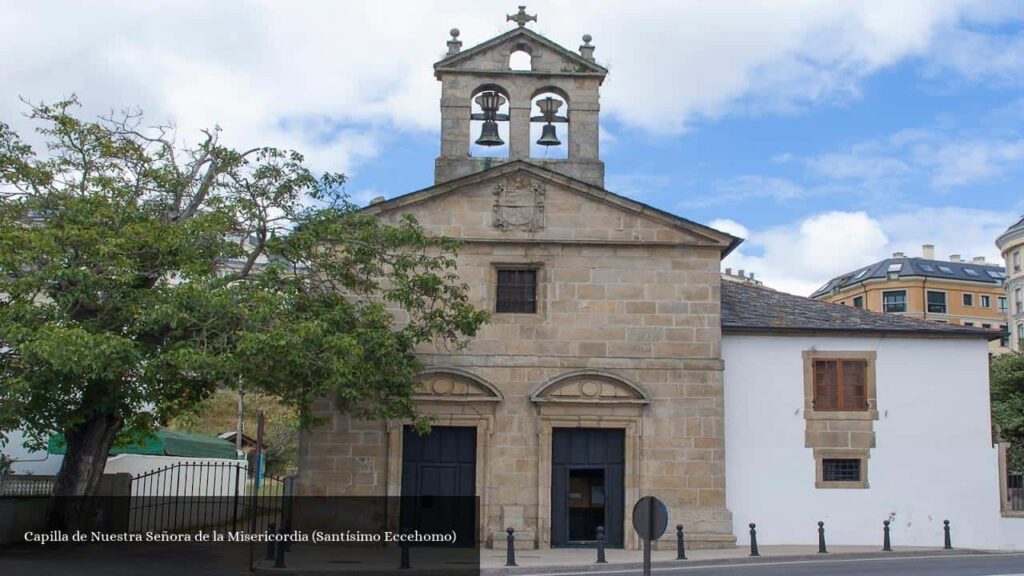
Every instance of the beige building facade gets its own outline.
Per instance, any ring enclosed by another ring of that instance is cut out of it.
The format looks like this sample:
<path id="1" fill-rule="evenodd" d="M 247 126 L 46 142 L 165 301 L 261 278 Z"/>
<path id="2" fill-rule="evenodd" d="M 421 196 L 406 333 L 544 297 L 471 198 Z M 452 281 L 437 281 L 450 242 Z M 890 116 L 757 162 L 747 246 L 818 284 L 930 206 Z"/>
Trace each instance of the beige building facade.
<path id="1" fill-rule="evenodd" d="M 1024 217 L 1012 225 L 998 238 L 996 243 L 1005 261 L 1006 270 L 1005 293 L 1008 303 L 1005 313 L 1009 329 L 1009 345 L 1015 351 L 1024 350 L 1024 289 L 1024 232 Z"/>
<path id="2" fill-rule="evenodd" d="M 418 353 L 425 368 L 416 407 L 435 419 L 429 436 L 418 436 L 403 423 L 354 421 L 323 400 L 316 408 L 327 424 L 302 437 L 299 484 L 303 493 L 325 495 L 408 495 L 437 491 L 480 498 L 480 540 L 486 545 L 503 546 L 506 527 L 515 528 L 519 546 L 558 547 L 593 542 L 601 525 L 610 546 L 637 547 L 639 543 L 629 521 L 630 506 L 642 495 L 655 494 L 669 506 L 671 523 L 684 523 L 691 547 L 734 546 L 735 538 L 725 491 L 725 445 L 720 262 L 740 239 L 603 190 L 603 166 L 598 155 L 598 91 L 607 71 L 594 61 L 590 36 L 575 53 L 535 33 L 520 19 L 510 31 L 464 52 L 454 29 L 448 55 L 434 66 L 442 87 L 442 143 L 434 187 L 370 205 L 367 210 L 387 221 L 411 214 L 430 232 L 463 240 L 457 267 L 475 305 L 492 312 L 492 320 L 465 349 L 452 352 L 424 346 Z M 566 157 L 557 160 L 532 158 L 530 129 L 538 117 L 554 127 Z M 508 122 L 497 133 L 507 151 L 505 157 L 476 157 L 474 122 Z M 546 115 L 536 102 L 550 94 L 560 101 L 557 116 Z M 525 51 L 531 68 L 512 71 L 509 60 Z M 492 110 L 478 113 L 472 103 L 485 92 Z"/>

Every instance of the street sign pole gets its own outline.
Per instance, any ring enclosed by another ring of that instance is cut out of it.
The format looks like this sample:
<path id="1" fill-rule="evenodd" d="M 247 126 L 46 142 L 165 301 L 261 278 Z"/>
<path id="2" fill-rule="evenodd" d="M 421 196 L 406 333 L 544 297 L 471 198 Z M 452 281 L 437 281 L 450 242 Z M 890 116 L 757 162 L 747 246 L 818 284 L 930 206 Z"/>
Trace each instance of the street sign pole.
<path id="1" fill-rule="evenodd" d="M 643 573 L 644 576 L 651 576 L 651 563 L 652 559 L 651 546 L 652 541 L 651 536 L 655 531 L 655 501 L 653 497 L 647 500 L 648 508 L 648 528 L 647 535 L 644 540 Z"/>
<path id="2" fill-rule="evenodd" d="M 643 576 L 651 576 L 652 544 L 665 533 L 668 523 L 668 508 L 659 498 L 652 496 L 645 496 L 634 504 L 632 522 L 634 528 L 643 541 Z"/>

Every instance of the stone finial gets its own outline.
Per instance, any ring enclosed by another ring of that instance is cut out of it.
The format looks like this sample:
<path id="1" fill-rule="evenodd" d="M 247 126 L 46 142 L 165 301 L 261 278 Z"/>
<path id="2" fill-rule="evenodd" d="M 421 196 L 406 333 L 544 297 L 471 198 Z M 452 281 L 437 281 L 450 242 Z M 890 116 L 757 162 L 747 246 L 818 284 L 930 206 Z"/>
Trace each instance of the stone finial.
<path id="1" fill-rule="evenodd" d="M 532 21 L 537 22 L 537 15 L 528 15 L 526 12 L 526 6 L 521 4 L 518 8 L 518 12 L 514 15 L 507 15 L 507 21 L 512 21 L 517 23 L 518 27 L 522 28 L 525 27 L 528 22 Z"/>
<path id="2" fill-rule="evenodd" d="M 592 37 L 590 34 L 584 34 L 582 38 L 584 43 L 580 46 L 579 51 L 581 56 L 585 59 L 589 61 L 594 61 L 593 53 L 595 48 L 591 43 Z"/>
<path id="3" fill-rule="evenodd" d="M 447 55 L 452 55 L 456 54 L 460 52 L 462 46 L 462 42 L 458 39 L 460 32 L 458 28 L 453 28 L 450 30 L 451 38 L 447 43 L 448 49 Z"/>

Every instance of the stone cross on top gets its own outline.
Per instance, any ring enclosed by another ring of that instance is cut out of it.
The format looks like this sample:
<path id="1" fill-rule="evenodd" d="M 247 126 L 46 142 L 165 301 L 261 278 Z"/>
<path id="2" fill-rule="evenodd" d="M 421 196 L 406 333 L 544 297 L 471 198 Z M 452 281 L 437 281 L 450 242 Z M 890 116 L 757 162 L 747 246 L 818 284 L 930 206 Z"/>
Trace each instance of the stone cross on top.
<path id="1" fill-rule="evenodd" d="M 513 21 L 517 23 L 518 27 L 522 28 L 530 21 L 537 21 L 537 15 L 528 15 L 526 12 L 526 6 L 521 4 L 518 8 L 518 13 L 514 15 L 507 15 L 507 21 Z"/>

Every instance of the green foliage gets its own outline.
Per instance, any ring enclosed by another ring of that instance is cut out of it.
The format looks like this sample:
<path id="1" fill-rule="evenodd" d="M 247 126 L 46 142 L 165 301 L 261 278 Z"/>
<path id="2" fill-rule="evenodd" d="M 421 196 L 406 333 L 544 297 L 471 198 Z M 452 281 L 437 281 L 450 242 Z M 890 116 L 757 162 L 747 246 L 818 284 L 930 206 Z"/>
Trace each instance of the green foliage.
<path id="1" fill-rule="evenodd" d="M 266 456 L 267 473 L 281 476 L 297 466 L 298 442 L 300 430 L 298 412 L 275 397 L 257 392 L 251 392 L 244 395 L 244 430 L 246 435 L 255 439 L 257 435 L 259 411 L 265 412 L 264 452 Z M 180 415 L 169 424 L 173 428 L 211 435 L 217 435 L 223 432 L 237 429 L 238 405 L 238 394 L 230 390 L 219 390 L 191 410 Z"/>
<path id="2" fill-rule="evenodd" d="M 305 427 L 315 422 L 308 408 L 315 398 L 330 397 L 340 409 L 366 418 L 415 417 L 410 399 L 418 366 L 413 347 L 430 341 L 460 347 L 486 320 L 486 313 L 472 308 L 454 270 L 455 242 L 429 236 L 409 217 L 392 226 L 359 212 L 344 198 L 342 174 L 312 175 L 300 154 L 266 147 L 238 152 L 219 143 L 219 130 L 205 132 L 198 146 L 182 147 L 169 127 L 144 128 L 138 112 L 86 122 L 74 115 L 75 99 L 29 106 L 48 148 L 41 155 L 0 122 L 0 429 L 21 428 L 40 445 L 50 434 L 80 430 L 101 421 L 119 428 L 121 440 L 137 439 L 212 397 L 217 390 L 239 386 L 277 397 Z"/>
<path id="3" fill-rule="evenodd" d="M 999 439 L 1011 444 L 1009 456 L 1011 470 L 1024 471 L 1024 353 L 1000 355 L 992 360 L 991 367 L 991 389 L 992 419 Z"/>

